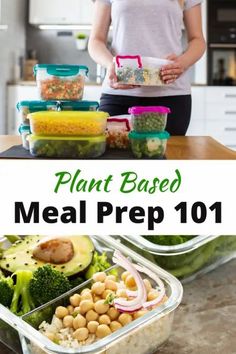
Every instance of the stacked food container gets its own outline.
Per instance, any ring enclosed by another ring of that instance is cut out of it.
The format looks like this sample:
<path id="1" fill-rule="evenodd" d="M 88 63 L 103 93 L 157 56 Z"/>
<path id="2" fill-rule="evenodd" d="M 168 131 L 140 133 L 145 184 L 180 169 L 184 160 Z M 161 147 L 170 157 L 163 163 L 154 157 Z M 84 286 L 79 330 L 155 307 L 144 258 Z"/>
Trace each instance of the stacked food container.
<path id="1" fill-rule="evenodd" d="M 129 133 L 131 130 L 131 116 L 127 114 L 128 115 L 121 115 L 109 117 L 107 121 L 107 128 L 106 132 L 107 140 L 107 147 L 111 149 L 128 149 L 129 147 Z"/>
<path id="2" fill-rule="evenodd" d="M 70 65 L 62 65 L 40 64 L 34 68 L 39 94 L 42 101 L 33 102 L 19 102 L 18 108 L 22 115 L 23 126 L 20 129 L 22 136 L 24 146 L 29 148 L 32 155 L 38 157 L 65 158 L 93 158 L 104 154 L 106 143 L 105 133 L 108 114 L 97 111 L 98 107 L 98 102 L 82 101 L 85 82 L 85 78 L 88 73 L 88 69 L 86 66 Z M 28 132 L 29 135 L 24 139 Z"/>
<path id="3" fill-rule="evenodd" d="M 129 108 L 129 113 L 131 114 L 133 130 L 129 133 L 129 137 L 131 144 L 131 148 L 135 157 L 140 158 L 144 157 L 149 158 L 162 158 L 164 155 L 166 150 L 167 142 L 169 138 L 169 133 L 165 131 L 167 121 L 167 117 L 170 112 L 169 108 L 161 106 L 147 106 L 145 107 L 138 106 Z"/>

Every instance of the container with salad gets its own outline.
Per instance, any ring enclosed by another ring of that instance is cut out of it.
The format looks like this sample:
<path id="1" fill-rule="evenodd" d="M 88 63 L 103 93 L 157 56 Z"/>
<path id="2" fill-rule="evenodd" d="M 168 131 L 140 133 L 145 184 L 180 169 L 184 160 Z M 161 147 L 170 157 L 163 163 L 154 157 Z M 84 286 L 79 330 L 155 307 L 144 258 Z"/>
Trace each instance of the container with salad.
<path id="1" fill-rule="evenodd" d="M 39 64 L 34 67 L 34 71 L 40 96 L 42 100 L 82 100 L 83 96 L 85 82 L 85 78 L 88 73 L 88 69 L 86 66 L 72 65 L 66 65 L 44 64 Z"/>
<path id="2" fill-rule="evenodd" d="M 166 149 L 168 140 L 170 135 L 166 131 L 158 133 L 138 133 L 134 131 L 129 132 L 129 136 L 131 147 L 133 153 L 136 158 L 162 158 L 165 154 Z"/>
<path id="3" fill-rule="evenodd" d="M 106 136 L 104 135 L 98 136 L 76 137 L 60 136 L 62 137 L 48 136 L 40 136 L 31 134 L 33 135 L 28 136 L 29 147 L 31 155 L 36 157 L 57 158 L 69 158 L 73 159 L 95 158 L 100 156 L 104 154 L 106 147 Z"/>
<path id="4" fill-rule="evenodd" d="M 178 280 L 168 273 L 127 248 L 109 236 L 83 236 L 59 237 L 27 236 L 18 239 L 11 246 L 4 240 L 2 247 L 2 258 L 0 265 L 2 272 L 0 284 L 6 291 L 0 293 L 1 326 L 6 329 L 9 336 L 9 325 L 12 330 L 12 341 L 17 329 L 20 334 L 23 352 L 28 354 L 55 353 L 83 353 L 118 354 L 122 353 L 131 354 L 150 354 L 156 351 L 158 347 L 166 341 L 170 335 L 174 312 L 182 299 L 182 287 Z M 2 331 L 1 340 L 6 341 Z"/>
<path id="5" fill-rule="evenodd" d="M 125 235 L 123 236 L 119 236 L 124 244 L 154 263 L 162 267 L 180 279 L 185 282 L 193 280 L 198 276 L 214 269 L 224 263 L 227 262 L 236 257 L 236 236 L 204 236 L 200 235 L 194 236 L 185 236 L 179 235 L 163 236 L 159 235 L 155 236 L 137 236 Z"/>

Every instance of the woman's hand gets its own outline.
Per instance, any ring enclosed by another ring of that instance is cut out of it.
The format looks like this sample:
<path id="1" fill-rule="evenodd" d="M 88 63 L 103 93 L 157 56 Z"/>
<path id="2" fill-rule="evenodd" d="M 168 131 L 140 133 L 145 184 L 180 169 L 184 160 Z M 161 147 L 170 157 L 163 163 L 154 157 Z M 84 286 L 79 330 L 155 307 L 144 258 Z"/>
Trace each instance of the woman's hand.
<path id="1" fill-rule="evenodd" d="M 165 59 L 167 59 L 172 61 L 174 62 L 165 66 L 161 69 L 161 77 L 164 83 L 166 84 L 170 84 L 174 82 L 183 74 L 186 69 L 186 67 L 182 59 L 174 54 L 170 55 Z"/>
<path id="2" fill-rule="evenodd" d="M 134 85 L 128 85 L 120 84 L 117 80 L 117 78 L 115 70 L 115 65 L 113 62 L 108 69 L 108 77 L 110 85 L 111 88 L 116 89 L 126 90 L 127 89 L 133 89 L 138 87 L 140 86 Z"/>

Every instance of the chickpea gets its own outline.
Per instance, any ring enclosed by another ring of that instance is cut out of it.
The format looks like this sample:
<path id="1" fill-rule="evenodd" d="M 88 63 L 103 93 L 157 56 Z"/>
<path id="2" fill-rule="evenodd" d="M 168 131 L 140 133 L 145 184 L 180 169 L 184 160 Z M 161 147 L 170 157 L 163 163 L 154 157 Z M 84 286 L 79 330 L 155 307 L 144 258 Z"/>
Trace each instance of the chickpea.
<path id="1" fill-rule="evenodd" d="M 115 308 L 114 307 L 110 307 L 108 311 L 107 310 L 107 314 L 113 322 L 115 320 L 119 317 L 120 314 L 119 311 Z"/>
<path id="2" fill-rule="evenodd" d="M 98 272 L 93 275 L 93 280 L 96 282 L 104 282 L 106 278 L 106 273 L 104 272 Z"/>
<path id="3" fill-rule="evenodd" d="M 75 307 L 79 306 L 80 304 L 81 298 L 79 294 L 75 294 L 71 296 L 70 299 L 70 304 Z"/>
<path id="4" fill-rule="evenodd" d="M 91 292 L 97 295 L 101 295 L 105 290 L 105 284 L 101 282 L 97 282 L 93 284 L 91 290 L 93 291 Z"/>
<path id="5" fill-rule="evenodd" d="M 101 298 L 101 297 L 97 295 L 94 295 L 93 297 L 93 301 L 94 303 L 102 299 Z"/>
<path id="6" fill-rule="evenodd" d="M 116 282 L 116 276 L 114 275 L 108 275 L 106 279 L 110 280 L 114 280 L 112 281 Z"/>
<path id="7" fill-rule="evenodd" d="M 93 310 L 89 310 L 86 314 L 86 318 L 87 322 L 94 321 L 96 321 L 98 319 L 99 315 Z"/>
<path id="8" fill-rule="evenodd" d="M 64 327 L 68 328 L 72 328 L 73 326 L 74 317 L 70 315 L 68 315 L 63 318 L 63 323 Z"/>
<path id="9" fill-rule="evenodd" d="M 93 303 L 93 297 L 91 292 L 85 292 L 85 293 L 81 295 L 81 301 L 88 300 L 92 301 Z"/>
<path id="10" fill-rule="evenodd" d="M 57 318 L 62 319 L 69 314 L 68 309 L 66 307 L 60 306 L 58 308 L 57 306 L 55 313 L 56 317 L 59 317 Z"/>
<path id="11" fill-rule="evenodd" d="M 147 292 L 148 292 L 152 290 L 152 286 L 149 280 L 148 279 L 144 279 L 143 281 L 145 285 Z"/>
<path id="12" fill-rule="evenodd" d="M 121 274 L 121 278 L 125 283 L 126 278 L 131 274 L 127 271 L 126 271 Z"/>
<path id="13" fill-rule="evenodd" d="M 117 296 L 120 297 L 128 299 L 126 298 L 128 298 L 127 294 L 126 289 L 118 289 L 116 293 Z"/>
<path id="14" fill-rule="evenodd" d="M 150 311 L 146 310 L 141 310 L 136 312 L 135 312 L 133 316 L 133 319 L 136 320 L 136 319 L 141 317 Z"/>
<path id="15" fill-rule="evenodd" d="M 86 321 L 85 317 L 81 316 L 83 315 L 78 314 L 73 320 L 73 325 L 74 329 L 82 328 L 86 326 L 87 321 Z"/>
<path id="16" fill-rule="evenodd" d="M 131 289 L 136 288 L 136 283 L 134 277 L 132 275 L 128 275 L 126 279 L 125 280 L 125 284 L 127 288 Z"/>
<path id="17" fill-rule="evenodd" d="M 80 313 L 83 314 L 84 314 L 90 310 L 92 310 L 94 307 L 94 303 L 90 300 L 83 300 L 82 302 L 81 300 L 80 307 Z"/>
<path id="18" fill-rule="evenodd" d="M 87 325 L 87 327 L 90 333 L 95 334 L 98 326 L 99 326 L 99 323 L 96 321 L 90 321 Z"/>
<path id="19" fill-rule="evenodd" d="M 157 290 L 153 290 L 149 291 L 149 292 L 147 296 L 147 300 L 150 301 L 151 301 L 157 298 L 159 294 Z"/>
<path id="20" fill-rule="evenodd" d="M 102 324 L 98 326 L 96 332 L 97 339 L 98 338 L 103 338 L 112 333 L 110 329 L 107 325 L 103 324 Z"/>
<path id="21" fill-rule="evenodd" d="M 131 315 L 126 313 L 122 313 L 119 317 L 118 320 L 122 325 L 123 326 L 124 326 L 132 322 L 132 317 Z"/>
<path id="22" fill-rule="evenodd" d="M 91 293 L 91 289 L 87 288 L 86 288 L 81 291 L 81 295 L 85 294 L 86 293 Z"/>
<path id="23" fill-rule="evenodd" d="M 105 282 L 105 288 L 113 291 L 117 291 L 117 285 L 115 281 L 108 279 L 106 279 Z"/>
<path id="24" fill-rule="evenodd" d="M 76 330 L 73 334 L 73 338 L 77 339 L 79 341 L 83 341 L 87 339 L 89 335 L 89 332 L 87 328 L 80 328 Z"/>
<path id="25" fill-rule="evenodd" d="M 103 324 L 108 325 L 111 323 L 110 317 L 108 315 L 104 314 L 105 315 L 101 315 L 98 320 L 99 322 L 99 324 Z"/>
<path id="26" fill-rule="evenodd" d="M 112 321 L 110 325 L 110 328 L 112 332 L 114 332 L 121 328 L 122 328 L 121 322 L 120 324 L 118 321 Z"/>
<path id="27" fill-rule="evenodd" d="M 106 299 L 109 294 L 113 294 L 114 292 L 111 290 L 107 289 L 103 291 L 105 292 L 102 293 L 102 299 Z"/>
<path id="28" fill-rule="evenodd" d="M 109 309 L 109 304 L 105 304 L 104 300 L 100 300 L 98 301 L 94 304 L 94 308 L 95 310 L 98 314 L 102 314 L 106 313 Z"/>
<path id="29" fill-rule="evenodd" d="M 67 308 L 68 311 L 70 315 L 73 314 L 74 310 L 74 307 L 72 305 L 68 305 Z"/>

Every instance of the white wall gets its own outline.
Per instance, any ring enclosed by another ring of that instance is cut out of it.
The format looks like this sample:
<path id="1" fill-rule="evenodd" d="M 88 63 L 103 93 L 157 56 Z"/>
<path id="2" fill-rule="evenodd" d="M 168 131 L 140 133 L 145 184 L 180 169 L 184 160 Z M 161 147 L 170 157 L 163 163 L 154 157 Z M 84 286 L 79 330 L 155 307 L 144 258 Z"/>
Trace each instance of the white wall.
<path id="1" fill-rule="evenodd" d="M 2 16 L 1 22 L 8 25 L 8 30 L 4 31 L 0 31 L 0 47 L 1 45 L 0 54 L 0 134 L 4 134 L 6 131 L 6 101 L 7 103 L 6 94 L 6 85 L 8 81 L 12 80 L 13 76 L 13 67 L 17 57 L 25 53 L 26 36 L 25 32 L 25 28 L 27 9 L 27 0 L 2 0 Z"/>

